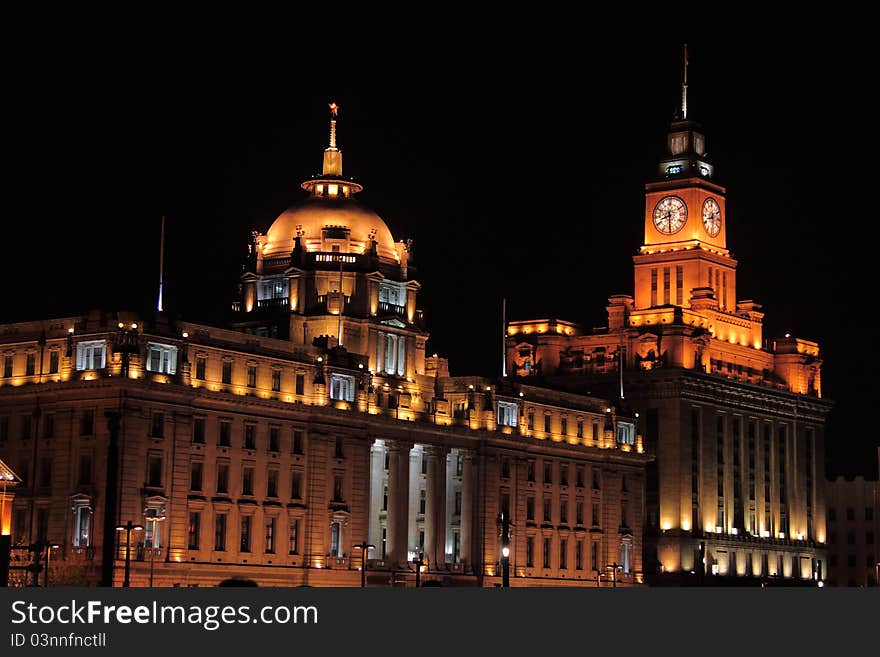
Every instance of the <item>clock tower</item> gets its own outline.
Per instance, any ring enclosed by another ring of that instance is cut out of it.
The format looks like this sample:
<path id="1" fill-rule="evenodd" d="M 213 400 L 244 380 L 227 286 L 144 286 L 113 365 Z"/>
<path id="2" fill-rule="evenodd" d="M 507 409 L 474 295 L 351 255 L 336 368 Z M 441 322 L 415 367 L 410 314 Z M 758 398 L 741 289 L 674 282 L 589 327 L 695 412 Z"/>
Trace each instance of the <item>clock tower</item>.
<path id="1" fill-rule="evenodd" d="M 657 177 L 645 185 L 645 238 L 639 254 L 635 256 L 635 309 L 643 309 L 670 305 L 691 308 L 692 300 L 699 299 L 700 304 L 731 312 L 736 310 L 736 263 L 726 247 L 726 233 L 725 188 L 715 180 L 715 168 L 707 152 L 705 135 L 699 123 L 687 118 L 686 87 L 686 65 L 685 61 L 685 81 L 683 85 L 681 114 L 672 121 L 667 138 L 667 152 L 658 165 Z"/>

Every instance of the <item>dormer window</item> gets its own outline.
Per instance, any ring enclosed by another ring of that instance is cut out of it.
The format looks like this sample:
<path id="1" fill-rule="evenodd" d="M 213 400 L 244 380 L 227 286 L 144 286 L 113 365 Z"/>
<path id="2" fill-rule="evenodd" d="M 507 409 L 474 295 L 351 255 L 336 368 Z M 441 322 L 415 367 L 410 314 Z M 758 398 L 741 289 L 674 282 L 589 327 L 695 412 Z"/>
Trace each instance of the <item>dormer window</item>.
<path id="1" fill-rule="evenodd" d="M 77 344 L 76 370 L 92 370 L 103 369 L 106 364 L 106 342 L 102 340 L 81 342 Z"/>
<path id="2" fill-rule="evenodd" d="M 177 347 L 172 345 L 150 342 L 147 347 L 147 354 L 146 369 L 151 372 L 156 372 L 168 374 L 175 374 L 177 361 Z"/>

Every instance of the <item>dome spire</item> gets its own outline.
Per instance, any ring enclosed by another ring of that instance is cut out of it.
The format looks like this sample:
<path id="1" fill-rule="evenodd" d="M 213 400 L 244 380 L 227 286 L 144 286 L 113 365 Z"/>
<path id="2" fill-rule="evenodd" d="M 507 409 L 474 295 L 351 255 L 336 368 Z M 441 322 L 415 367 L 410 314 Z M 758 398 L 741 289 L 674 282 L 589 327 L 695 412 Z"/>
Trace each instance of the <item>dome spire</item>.
<path id="1" fill-rule="evenodd" d="M 684 44 L 684 78 L 681 84 L 681 119 L 687 119 L 687 44 Z"/>
<path id="2" fill-rule="evenodd" d="M 330 113 L 330 135 L 328 148 L 324 150 L 322 175 L 327 176 L 342 176 L 342 154 L 336 145 L 336 125 L 339 106 L 334 102 L 329 103 Z"/>

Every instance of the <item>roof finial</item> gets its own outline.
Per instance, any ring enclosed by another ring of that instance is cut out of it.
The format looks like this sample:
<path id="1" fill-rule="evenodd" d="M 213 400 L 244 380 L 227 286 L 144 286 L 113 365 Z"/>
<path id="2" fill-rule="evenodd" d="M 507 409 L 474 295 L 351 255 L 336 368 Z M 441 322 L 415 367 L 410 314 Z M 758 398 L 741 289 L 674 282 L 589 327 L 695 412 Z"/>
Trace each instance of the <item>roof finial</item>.
<path id="1" fill-rule="evenodd" d="M 327 176 L 332 176 L 341 177 L 342 173 L 342 152 L 337 148 L 336 141 L 336 125 L 339 106 L 334 102 L 329 103 L 330 115 L 330 136 L 329 147 L 324 150 L 322 175 Z"/>
<path id="2" fill-rule="evenodd" d="M 336 149 L 336 118 L 338 114 L 338 106 L 335 102 L 331 102 L 329 105 L 331 117 L 330 126 L 330 137 L 329 148 Z"/>
<path id="3" fill-rule="evenodd" d="M 687 120 L 687 82 L 688 60 L 687 44 L 684 44 L 683 78 L 682 89 L 682 118 Z"/>

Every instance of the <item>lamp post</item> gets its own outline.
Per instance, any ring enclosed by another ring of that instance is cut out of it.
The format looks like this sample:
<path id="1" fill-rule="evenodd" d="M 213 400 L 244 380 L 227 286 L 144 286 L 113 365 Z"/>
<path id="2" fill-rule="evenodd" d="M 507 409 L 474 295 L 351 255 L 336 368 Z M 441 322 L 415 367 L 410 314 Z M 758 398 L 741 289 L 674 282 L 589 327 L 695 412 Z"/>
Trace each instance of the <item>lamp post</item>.
<path id="1" fill-rule="evenodd" d="M 49 583 L 49 570 L 51 559 L 51 554 L 53 549 L 61 548 L 59 544 L 47 543 L 46 546 L 47 553 L 46 562 L 46 567 L 44 575 L 44 587 L 48 589 Z"/>
<path id="2" fill-rule="evenodd" d="M 160 516 L 149 518 L 153 523 L 151 535 L 150 558 L 149 588 L 153 588 L 154 565 L 154 561 L 156 550 L 155 544 L 158 531 L 158 523 L 165 520 L 167 516 Z"/>
<path id="3" fill-rule="evenodd" d="M 510 522 L 509 515 L 504 509 L 499 515 L 498 522 L 501 528 L 502 557 L 501 561 L 502 569 L 502 587 L 506 588 L 510 586 L 509 576 L 510 572 Z"/>
<path id="4" fill-rule="evenodd" d="M 376 548 L 375 546 L 364 541 L 353 546 L 353 549 L 361 549 L 361 588 L 366 588 L 366 569 L 368 550 Z"/>
<path id="5" fill-rule="evenodd" d="M 606 568 L 612 571 L 612 578 L 613 585 L 612 583 L 613 588 L 616 588 L 616 575 L 617 571 L 622 569 L 622 564 L 618 564 L 616 561 L 612 563 L 607 565 Z"/>
<path id="6" fill-rule="evenodd" d="M 599 569 L 595 570 L 596 576 L 597 587 L 598 589 L 601 585 L 602 572 Z"/>
<path id="7" fill-rule="evenodd" d="M 132 531 L 142 531 L 144 527 L 138 524 L 133 524 L 130 519 L 125 525 L 118 525 L 115 530 L 119 532 L 124 531 L 126 532 L 126 544 L 125 565 L 123 587 L 130 587 L 130 552 L 131 542 L 130 540 Z"/>
<path id="8" fill-rule="evenodd" d="M 419 552 L 418 558 L 411 561 L 416 568 L 415 572 L 416 574 L 416 580 L 415 584 L 416 588 L 420 588 L 420 575 L 421 569 L 425 562 L 424 561 L 423 554 Z"/>

